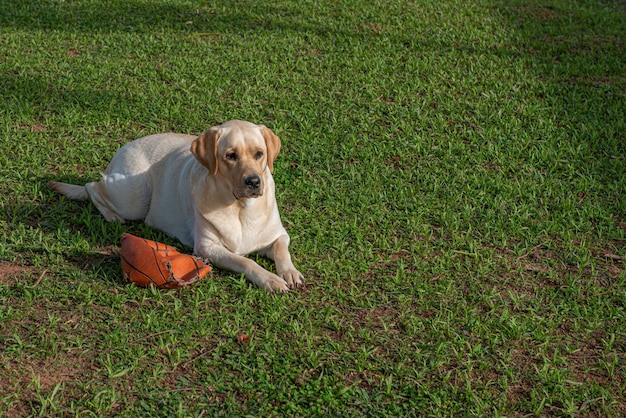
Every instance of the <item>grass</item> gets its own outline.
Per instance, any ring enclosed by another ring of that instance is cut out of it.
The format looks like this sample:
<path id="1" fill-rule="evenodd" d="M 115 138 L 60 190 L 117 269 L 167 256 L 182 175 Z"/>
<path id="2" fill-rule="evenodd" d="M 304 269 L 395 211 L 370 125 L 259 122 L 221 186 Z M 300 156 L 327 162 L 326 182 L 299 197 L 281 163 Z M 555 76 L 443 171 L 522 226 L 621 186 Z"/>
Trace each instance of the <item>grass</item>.
<path id="1" fill-rule="evenodd" d="M 0 1 L 0 231 L 0 416 L 317 416 L 321 415 L 424 416 L 620 416 L 626 414 L 626 117 L 626 7 L 622 1 L 432 1 L 252 2 L 247 1 Z M 294 261 L 307 278 L 306 288 L 283 295 L 266 295 L 232 273 L 220 271 L 186 289 L 171 292 L 137 288 L 122 283 L 118 244 L 124 231 L 181 247 L 173 240 L 139 223 L 107 224 L 89 203 L 68 201 L 44 186 L 51 179 L 82 183 L 94 180 L 120 145 L 142 135 L 170 131 L 197 133 L 233 117 L 268 125 L 284 140 L 275 175 L 283 220 L 291 235 Z"/>

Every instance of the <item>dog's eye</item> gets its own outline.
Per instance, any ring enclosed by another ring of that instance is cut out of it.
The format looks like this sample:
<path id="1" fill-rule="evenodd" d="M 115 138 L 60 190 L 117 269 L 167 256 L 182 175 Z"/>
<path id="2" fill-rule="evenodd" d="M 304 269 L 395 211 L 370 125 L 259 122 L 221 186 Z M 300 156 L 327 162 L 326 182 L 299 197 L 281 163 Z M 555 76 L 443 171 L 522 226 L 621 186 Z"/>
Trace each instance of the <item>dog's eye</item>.
<path id="1" fill-rule="evenodd" d="M 236 152 L 230 152 L 226 154 L 226 159 L 232 161 L 236 161 L 238 157 L 238 156 Z"/>
<path id="2" fill-rule="evenodd" d="M 262 158 L 263 156 L 263 152 L 261 151 L 257 151 L 254 156 L 255 159 L 258 160 Z"/>

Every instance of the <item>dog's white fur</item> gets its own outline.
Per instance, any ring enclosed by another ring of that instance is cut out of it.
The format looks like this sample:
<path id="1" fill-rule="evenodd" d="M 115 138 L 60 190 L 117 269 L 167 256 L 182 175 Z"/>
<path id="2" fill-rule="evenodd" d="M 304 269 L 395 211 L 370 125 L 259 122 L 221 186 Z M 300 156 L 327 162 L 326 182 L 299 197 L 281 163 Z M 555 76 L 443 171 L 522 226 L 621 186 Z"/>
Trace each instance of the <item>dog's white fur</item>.
<path id="1" fill-rule="evenodd" d="M 99 182 L 93 182 L 80 186 L 52 181 L 48 185 L 71 199 L 90 199 L 108 221 L 144 220 L 149 226 L 159 229 L 194 249 L 194 253 L 209 260 L 217 267 L 244 274 L 249 281 L 268 291 L 284 291 L 302 284 L 303 276 L 293 265 L 288 248 L 290 239 L 281 222 L 275 198 L 275 187 L 272 175 L 274 161 L 280 149 L 280 139 L 266 126 L 234 120 L 212 128 L 198 137 L 172 133 L 147 136 L 126 144 L 114 156 Z M 245 256 L 252 252 L 275 260 L 277 275 L 269 272 Z"/>

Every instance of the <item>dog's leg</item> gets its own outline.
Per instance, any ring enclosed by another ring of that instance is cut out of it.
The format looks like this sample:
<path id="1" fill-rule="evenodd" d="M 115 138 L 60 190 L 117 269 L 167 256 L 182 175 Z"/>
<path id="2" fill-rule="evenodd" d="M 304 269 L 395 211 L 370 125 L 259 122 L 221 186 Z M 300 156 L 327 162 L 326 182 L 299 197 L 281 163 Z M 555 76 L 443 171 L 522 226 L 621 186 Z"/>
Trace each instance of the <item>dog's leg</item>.
<path id="1" fill-rule="evenodd" d="M 207 259 L 218 268 L 244 274 L 247 280 L 267 291 L 279 291 L 284 292 L 290 290 L 287 282 L 277 275 L 270 272 L 264 269 L 251 259 L 232 253 L 226 248 L 216 244 L 210 243 L 205 243 L 201 245 L 195 244 L 194 253 Z"/>
<path id="2" fill-rule="evenodd" d="M 47 186 L 71 199 L 76 200 L 86 200 L 90 199 L 102 214 L 108 222 L 116 221 L 124 223 L 125 219 L 112 210 L 109 204 L 104 197 L 105 195 L 102 190 L 104 185 L 102 182 L 96 182 L 88 183 L 84 186 L 70 184 L 54 181 L 49 181 Z"/>
<path id="3" fill-rule="evenodd" d="M 88 183 L 83 186 L 74 185 L 53 181 L 48 182 L 48 186 L 71 199 L 90 199 L 107 221 L 114 221 L 123 223 L 127 220 L 140 220 L 144 219 L 149 208 L 151 199 L 150 188 L 143 176 L 115 172 L 103 175 L 101 181 Z"/>
<path id="4" fill-rule="evenodd" d="M 288 248 L 290 240 L 289 235 L 281 235 L 265 253 L 266 256 L 274 260 L 276 265 L 276 269 L 278 276 L 284 279 L 291 288 L 299 286 L 303 284 L 303 276 L 295 267 L 292 262 Z"/>

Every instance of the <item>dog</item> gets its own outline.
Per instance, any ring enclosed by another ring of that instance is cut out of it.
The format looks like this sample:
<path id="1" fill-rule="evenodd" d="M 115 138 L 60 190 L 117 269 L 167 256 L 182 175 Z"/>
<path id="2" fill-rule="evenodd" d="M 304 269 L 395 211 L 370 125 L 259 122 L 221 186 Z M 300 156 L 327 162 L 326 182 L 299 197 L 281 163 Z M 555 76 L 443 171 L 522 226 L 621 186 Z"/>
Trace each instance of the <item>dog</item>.
<path id="1" fill-rule="evenodd" d="M 198 137 L 171 133 L 151 135 L 132 141 L 118 150 L 98 182 L 91 182 L 82 186 L 50 181 L 48 186 L 71 199 L 86 200 L 90 199 L 107 221 L 143 220 L 147 225 L 160 230 L 187 246 L 192 247 L 195 254 L 208 260 L 217 267 L 245 275 L 246 279 L 264 290 L 284 292 L 303 284 L 303 275 L 294 267 L 288 248 L 291 239 L 282 224 L 275 197 L 275 184 L 272 176 L 275 160 L 281 148 L 281 140 L 266 126 L 238 120 L 232 120 L 210 129 Z M 269 272 L 245 255 L 253 253 L 270 258 L 275 262 L 276 274 Z"/>

